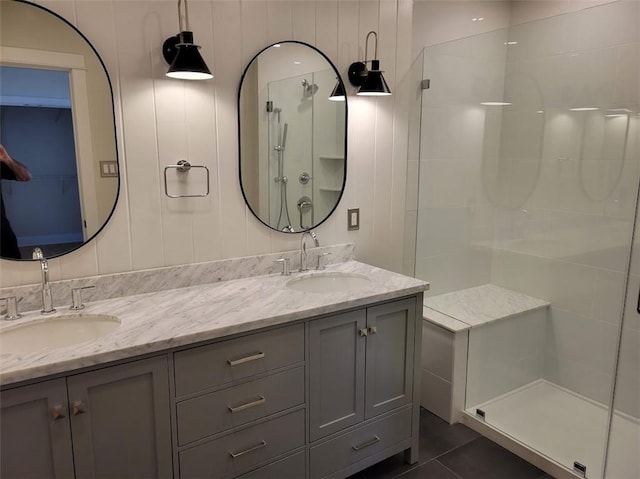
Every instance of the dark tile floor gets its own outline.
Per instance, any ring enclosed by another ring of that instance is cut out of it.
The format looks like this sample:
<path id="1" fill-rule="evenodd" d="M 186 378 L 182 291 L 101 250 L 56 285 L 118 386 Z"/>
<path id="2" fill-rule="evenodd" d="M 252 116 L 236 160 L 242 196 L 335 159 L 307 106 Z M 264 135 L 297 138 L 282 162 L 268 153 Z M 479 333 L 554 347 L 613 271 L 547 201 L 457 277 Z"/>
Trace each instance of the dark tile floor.
<path id="1" fill-rule="evenodd" d="M 350 479 L 519 479 L 553 479 L 549 475 L 498 445 L 480 435 L 462 424 L 451 425 L 424 409 L 421 409 L 420 428 L 420 450 L 418 463 L 413 465 L 404 464 L 402 452 L 351 477 Z"/>

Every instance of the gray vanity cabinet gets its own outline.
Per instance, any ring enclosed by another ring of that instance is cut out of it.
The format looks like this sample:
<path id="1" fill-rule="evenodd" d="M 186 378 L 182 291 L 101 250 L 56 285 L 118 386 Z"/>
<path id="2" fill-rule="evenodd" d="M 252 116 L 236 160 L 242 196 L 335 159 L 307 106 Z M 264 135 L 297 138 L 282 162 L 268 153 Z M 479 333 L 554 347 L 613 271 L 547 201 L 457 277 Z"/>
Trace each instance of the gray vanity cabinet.
<path id="1" fill-rule="evenodd" d="M 210 477 L 220 479 L 248 474 L 247 477 L 304 478 L 306 465 L 303 449 L 305 445 L 306 404 L 305 391 L 305 323 L 298 323 L 174 352 L 177 465 L 176 476 L 185 479 Z"/>
<path id="2" fill-rule="evenodd" d="M 167 478 L 172 477 L 171 438 L 168 369 L 168 358 L 164 356 L 141 360 L 4 391 L 1 396 L 2 458 L 0 477 L 5 478 L 53 477 L 58 478 Z"/>
<path id="3" fill-rule="evenodd" d="M 67 415 L 67 397 L 66 380 L 62 378 L 4 391 L 1 396 L 0 431 L 1 456 L 0 461 L 0 476 L 4 479 L 47 478 L 66 479 L 74 476 L 70 425 Z"/>
<path id="4" fill-rule="evenodd" d="M 1 392 L 0 439 L 2 443 L 0 473 L 1 478 L 178 478 L 299 479 L 344 478 L 403 450 L 412 464 L 418 460 L 419 383 L 420 329 L 422 295 L 415 296 L 319 318 L 311 318 L 197 345 L 186 345 L 153 357 L 95 369 L 24 386 L 10 387 Z"/>
<path id="5" fill-rule="evenodd" d="M 168 364 L 167 356 L 161 356 L 67 377 L 67 381 L 76 475 L 76 479 L 97 477 L 122 479 L 169 478 L 173 476 L 172 460 Z"/>
<path id="6" fill-rule="evenodd" d="M 309 366 L 310 386 L 309 404 L 310 420 L 310 478 L 343 477 L 396 453 L 411 448 L 410 463 L 417 460 L 418 403 L 414 393 L 416 355 L 420 352 L 416 337 L 416 298 L 411 298 L 311 321 L 309 340 L 310 362 Z"/>
<path id="7" fill-rule="evenodd" d="M 413 388 L 413 366 L 415 319 L 415 299 L 410 299 L 388 303 L 378 306 L 337 315 L 310 322 L 310 433 L 312 441 L 336 432 L 382 413 L 412 402 Z"/>
<path id="8" fill-rule="evenodd" d="M 365 353 L 366 345 L 366 310 L 358 310 L 311 321 L 309 328 L 309 349 L 310 365 L 309 369 L 310 391 L 309 403 L 310 417 L 310 440 L 315 440 L 361 422 L 364 418 Z"/>
<path id="9" fill-rule="evenodd" d="M 380 414 L 413 402 L 413 367 L 415 324 L 415 314 L 416 304 L 414 299 L 389 303 L 367 309 L 367 352 L 365 396 L 365 418 L 368 419 Z"/>

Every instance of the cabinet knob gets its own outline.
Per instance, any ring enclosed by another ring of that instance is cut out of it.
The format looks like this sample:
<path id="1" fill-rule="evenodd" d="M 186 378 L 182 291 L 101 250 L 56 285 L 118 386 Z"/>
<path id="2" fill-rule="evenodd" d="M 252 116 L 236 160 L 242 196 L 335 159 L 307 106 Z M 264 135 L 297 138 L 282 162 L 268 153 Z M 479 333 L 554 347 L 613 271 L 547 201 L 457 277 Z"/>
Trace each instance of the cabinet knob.
<path id="1" fill-rule="evenodd" d="M 57 420 L 61 419 L 65 417 L 65 409 L 63 405 L 56 405 L 52 407 L 51 413 L 53 420 Z"/>
<path id="2" fill-rule="evenodd" d="M 368 332 L 367 328 L 364 328 L 360 330 L 359 331 L 360 336 L 364 337 L 368 336 Z"/>
<path id="3" fill-rule="evenodd" d="M 373 335 L 377 333 L 377 326 L 372 326 L 368 328 L 368 332 Z"/>
<path id="4" fill-rule="evenodd" d="M 82 414 L 86 412 L 86 403 L 83 401 L 79 400 L 72 402 L 72 414 L 75 416 Z"/>

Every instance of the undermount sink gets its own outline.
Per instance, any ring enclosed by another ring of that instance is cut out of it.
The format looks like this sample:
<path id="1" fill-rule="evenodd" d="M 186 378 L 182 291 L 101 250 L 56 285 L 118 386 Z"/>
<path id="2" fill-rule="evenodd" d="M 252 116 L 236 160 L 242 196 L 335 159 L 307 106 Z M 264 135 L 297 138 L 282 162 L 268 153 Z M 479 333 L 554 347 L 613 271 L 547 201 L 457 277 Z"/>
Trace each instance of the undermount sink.
<path id="1" fill-rule="evenodd" d="M 292 279 L 287 282 L 286 286 L 291 289 L 304 292 L 317 293 L 332 293 L 357 291 L 366 288 L 370 285 L 370 280 L 366 277 L 361 275 L 349 273 L 332 272 L 330 273 L 320 273 Z"/>
<path id="2" fill-rule="evenodd" d="M 26 354 L 51 350 L 65 347 L 100 338 L 116 330 L 121 324 L 119 319 L 113 316 L 98 314 L 68 314 L 48 318 L 44 318 L 25 324 L 8 327 L 0 331 L 0 354 Z"/>

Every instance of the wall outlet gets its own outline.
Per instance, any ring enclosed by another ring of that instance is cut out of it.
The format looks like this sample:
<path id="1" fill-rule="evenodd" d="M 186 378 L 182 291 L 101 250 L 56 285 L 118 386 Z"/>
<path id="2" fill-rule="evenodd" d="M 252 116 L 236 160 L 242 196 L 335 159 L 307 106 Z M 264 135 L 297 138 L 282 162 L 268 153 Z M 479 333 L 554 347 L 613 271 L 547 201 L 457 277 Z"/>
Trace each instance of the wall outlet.
<path id="1" fill-rule="evenodd" d="M 359 230 L 360 217 L 360 213 L 359 208 L 354 208 L 356 209 L 348 209 L 348 230 L 351 231 L 355 230 Z"/>

